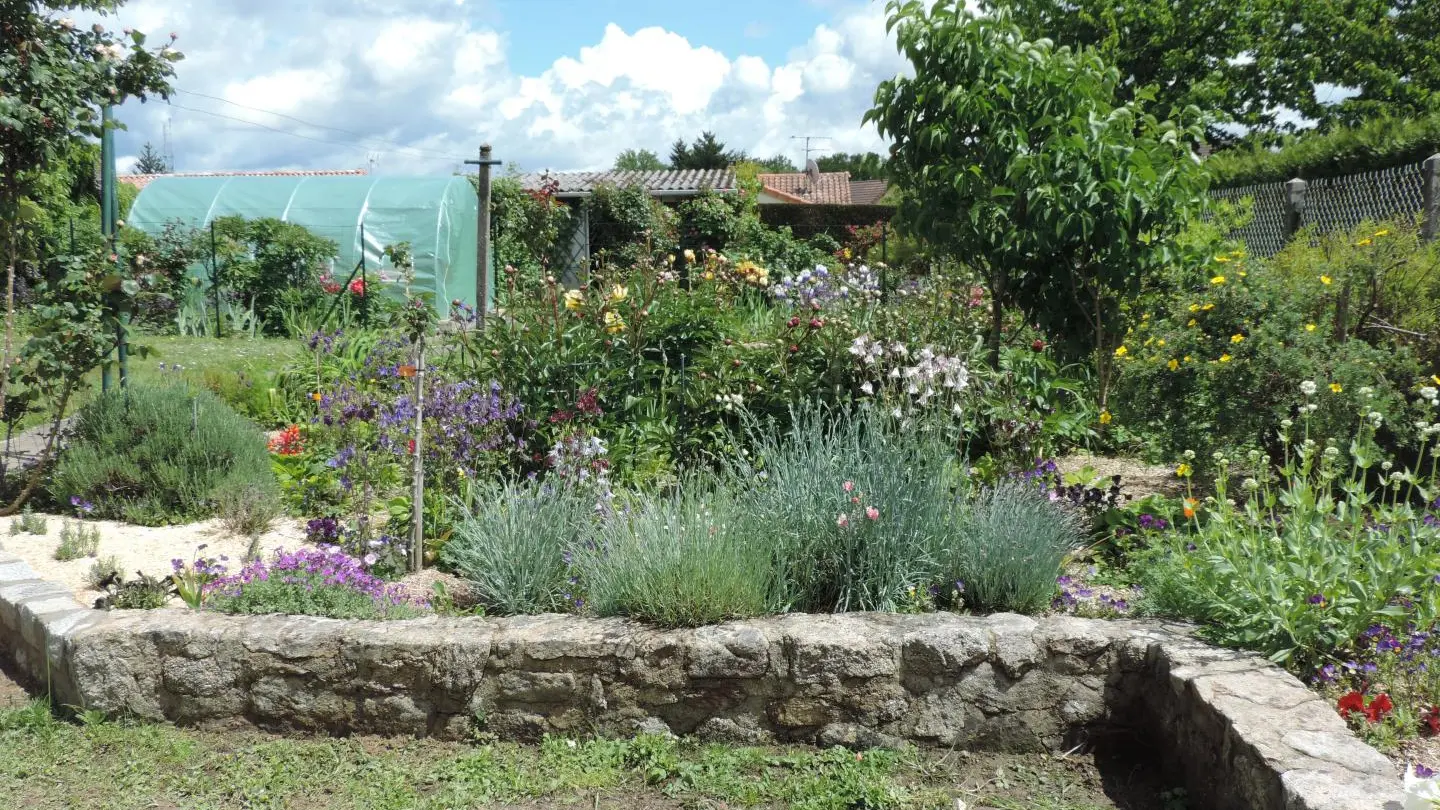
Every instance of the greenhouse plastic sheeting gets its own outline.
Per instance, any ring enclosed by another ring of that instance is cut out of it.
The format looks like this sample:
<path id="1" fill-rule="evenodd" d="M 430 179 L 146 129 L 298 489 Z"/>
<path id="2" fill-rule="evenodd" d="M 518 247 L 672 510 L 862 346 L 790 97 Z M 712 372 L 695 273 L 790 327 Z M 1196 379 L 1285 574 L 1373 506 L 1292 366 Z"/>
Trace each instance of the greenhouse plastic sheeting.
<path id="1" fill-rule="evenodd" d="M 469 180 L 458 176 L 423 177 L 278 175 L 272 176 L 157 176 L 141 190 L 128 215 L 126 225 L 154 234 L 172 222 L 203 229 L 215 218 L 236 215 L 249 219 L 274 218 L 304 226 L 315 234 L 335 241 L 340 249 L 331 273 L 343 281 L 365 256 L 366 274 L 395 273 L 382 256 L 385 246 L 403 241 L 411 244 L 417 288 L 433 293 L 433 306 L 442 317 L 448 314 L 451 301 L 457 299 L 473 307 L 476 302 L 477 196 Z"/>

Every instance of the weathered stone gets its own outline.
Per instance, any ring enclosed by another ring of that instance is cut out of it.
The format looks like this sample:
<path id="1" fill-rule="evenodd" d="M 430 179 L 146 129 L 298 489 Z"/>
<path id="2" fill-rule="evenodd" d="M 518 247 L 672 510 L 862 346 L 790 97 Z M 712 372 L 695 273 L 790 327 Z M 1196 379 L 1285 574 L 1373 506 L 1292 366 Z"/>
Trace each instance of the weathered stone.
<path id="1" fill-rule="evenodd" d="M 634 726 L 635 733 L 639 735 L 647 735 L 667 737 L 672 737 L 676 736 L 667 723 L 658 717 L 650 716 L 637 721 Z"/>
<path id="2" fill-rule="evenodd" d="M 50 673 L 64 702 L 147 719 L 202 723 L 248 719 L 263 725 L 337 733 L 403 733 L 460 737 L 478 730 L 517 740 L 553 733 L 693 733 L 704 738 L 749 743 L 786 739 L 863 747 L 906 742 L 1013 750 L 1057 749 L 1117 719 L 1149 736 L 1176 783 L 1186 785 L 1196 806 L 1274 810 L 1351 810 L 1379 806 L 1397 796 L 1399 782 L 1385 759 L 1351 735 L 1332 707 L 1283 671 L 1253 655 L 1208 647 L 1182 627 L 1055 617 L 855 614 L 832 616 L 783 616 L 688 630 L 658 630 L 632 622 L 557 615 L 500 619 L 431 617 L 403 622 L 349 622 L 294 616 L 245 617 L 175 610 L 102 614 L 77 607 L 63 588 L 32 579 L 0 581 L 0 650 L 31 673 Z M 26 572 L 0 556 L 0 567 L 18 576 Z"/>

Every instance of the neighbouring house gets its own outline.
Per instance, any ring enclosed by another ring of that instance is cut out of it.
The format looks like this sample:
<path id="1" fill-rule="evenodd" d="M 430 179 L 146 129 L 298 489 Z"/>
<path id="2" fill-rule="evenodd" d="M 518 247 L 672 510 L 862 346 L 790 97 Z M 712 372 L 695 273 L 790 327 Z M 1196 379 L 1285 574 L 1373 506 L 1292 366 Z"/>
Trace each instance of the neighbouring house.
<path id="1" fill-rule="evenodd" d="M 757 175 L 763 187 L 759 199 L 761 220 L 773 227 L 789 227 L 796 236 L 808 238 L 824 232 L 842 242 L 849 227 L 889 223 L 895 212 L 895 207 L 880 202 L 889 190 L 889 184 L 883 180 L 853 181 L 848 172 L 821 172 L 811 160 L 804 172 Z"/>
<path id="2" fill-rule="evenodd" d="M 155 175 L 120 175 L 118 181 L 140 189 L 125 218 L 126 226 L 157 234 L 173 223 L 203 229 L 219 217 L 236 215 L 251 219 L 270 217 L 297 224 L 334 241 L 339 249 L 331 270 L 339 277 L 381 271 L 386 262 L 383 252 L 387 245 L 403 241 L 411 244 L 415 287 L 430 292 L 437 315 L 446 316 L 454 299 L 475 307 L 482 290 L 477 252 L 478 200 L 469 178 L 457 175 L 413 176 L 369 175 L 362 169 L 351 170 L 198 172 Z M 486 261 L 484 293 L 493 302 L 493 270 Z M 399 295 L 399 286 L 384 287 L 388 294 Z M 209 273 L 198 266 L 193 273 Z"/>

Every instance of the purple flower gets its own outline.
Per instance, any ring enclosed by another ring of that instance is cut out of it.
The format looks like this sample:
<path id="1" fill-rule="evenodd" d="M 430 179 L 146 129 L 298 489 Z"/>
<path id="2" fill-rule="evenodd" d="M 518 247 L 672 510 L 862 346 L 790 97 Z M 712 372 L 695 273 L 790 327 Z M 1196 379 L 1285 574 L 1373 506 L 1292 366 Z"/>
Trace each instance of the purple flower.
<path id="1" fill-rule="evenodd" d="M 1413 767 L 1415 776 L 1422 779 L 1427 779 L 1432 777 L 1436 774 L 1434 770 L 1419 763 L 1415 763 Z"/>
<path id="2" fill-rule="evenodd" d="M 1307 602 L 1312 605 L 1322 605 L 1326 602 L 1324 595 L 1318 593 L 1310 595 L 1307 599 Z"/>

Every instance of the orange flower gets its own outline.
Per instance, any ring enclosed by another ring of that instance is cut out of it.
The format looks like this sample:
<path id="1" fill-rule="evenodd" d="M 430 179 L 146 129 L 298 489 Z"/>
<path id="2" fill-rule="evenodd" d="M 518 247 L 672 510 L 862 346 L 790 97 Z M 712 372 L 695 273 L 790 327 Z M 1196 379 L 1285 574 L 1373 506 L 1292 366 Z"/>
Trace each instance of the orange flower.
<path id="1" fill-rule="evenodd" d="M 271 453 L 286 457 L 299 455 L 304 450 L 299 426 L 292 424 L 270 439 L 267 446 Z"/>
<path id="2" fill-rule="evenodd" d="M 1183 513 L 1185 518 L 1192 519 L 1196 516 L 1196 508 L 1198 505 L 1198 501 L 1193 498 L 1186 498 L 1183 502 Z"/>
<path id="3" fill-rule="evenodd" d="M 396 370 L 399 377 L 406 378 L 414 377 L 416 373 L 416 367 L 412 365 L 399 365 Z"/>

